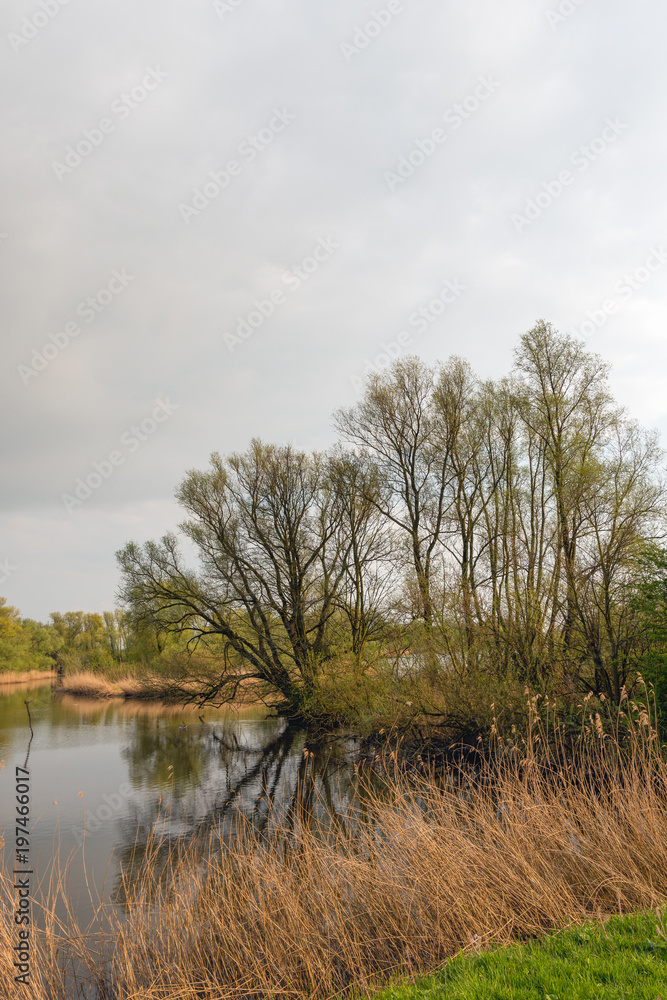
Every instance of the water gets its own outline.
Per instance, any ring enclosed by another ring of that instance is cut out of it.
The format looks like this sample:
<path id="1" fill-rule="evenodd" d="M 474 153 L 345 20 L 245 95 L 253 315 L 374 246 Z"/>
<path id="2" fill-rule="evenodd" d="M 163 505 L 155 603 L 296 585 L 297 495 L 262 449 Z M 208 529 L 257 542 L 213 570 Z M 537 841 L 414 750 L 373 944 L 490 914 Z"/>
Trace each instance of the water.
<path id="1" fill-rule="evenodd" d="M 169 845 L 205 831 L 228 813 L 236 815 L 239 809 L 260 829 L 277 818 L 289 824 L 304 799 L 311 813 L 332 819 L 343 811 L 351 793 L 353 774 L 347 762 L 351 745 L 328 741 L 310 747 L 307 732 L 287 727 L 283 719 L 269 718 L 262 707 L 237 711 L 172 707 L 139 701 L 95 700 L 54 693 L 50 685 L 0 686 L 0 829 L 5 841 L 5 864 L 8 868 L 15 851 L 14 767 L 27 765 L 30 772 L 30 858 L 34 884 L 48 882 L 56 857 L 62 867 L 68 864 L 67 895 L 80 927 L 91 921 L 99 900 L 122 907 L 121 866 L 127 871 L 150 837 L 156 836 Z M 29 700 L 34 736 L 31 740 L 25 701 Z M 309 746 L 314 758 L 303 754 Z"/>

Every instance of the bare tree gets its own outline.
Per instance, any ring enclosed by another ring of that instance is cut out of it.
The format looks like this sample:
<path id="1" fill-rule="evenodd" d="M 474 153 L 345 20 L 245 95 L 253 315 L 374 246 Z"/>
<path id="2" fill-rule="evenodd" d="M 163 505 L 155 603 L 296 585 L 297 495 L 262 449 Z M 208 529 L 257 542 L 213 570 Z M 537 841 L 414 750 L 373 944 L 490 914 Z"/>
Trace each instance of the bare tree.
<path id="1" fill-rule="evenodd" d="M 387 520 L 379 511 L 386 508 L 388 488 L 379 478 L 377 468 L 362 456 L 339 449 L 329 458 L 329 479 L 341 513 L 340 529 L 340 544 L 345 570 L 335 603 L 343 612 L 348 626 L 351 649 L 357 669 L 361 669 L 363 652 L 368 641 L 381 639 L 385 630 L 391 595 L 394 585 L 392 578 L 396 562 L 392 555 L 392 539 Z"/>
<path id="2" fill-rule="evenodd" d="M 435 371 L 415 356 L 395 361 L 386 372 L 369 376 L 362 400 L 352 408 L 338 410 L 334 416 L 335 425 L 346 441 L 355 445 L 374 460 L 378 477 L 388 488 L 386 494 L 375 503 L 386 519 L 408 536 L 411 561 L 416 578 L 420 603 L 420 614 L 428 629 L 433 624 L 434 611 L 431 586 L 432 565 L 443 524 L 448 455 L 433 444 L 436 434 L 432 401 Z"/>
<path id="3" fill-rule="evenodd" d="M 515 369 L 524 382 L 525 391 L 521 401 L 520 415 L 530 433 L 541 439 L 549 473 L 558 527 L 558 558 L 564 578 L 565 600 L 565 621 L 564 640 L 567 648 L 571 647 L 576 611 L 576 568 L 577 546 L 584 519 L 586 498 L 595 487 L 591 469 L 597 452 L 620 417 L 620 409 L 614 404 L 607 385 L 609 366 L 601 358 L 586 351 L 580 342 L 559 334 L 547 323 L 540 321 L 535 328 L 522 337 L 520 346 L 515 353 Z"/>
<path id="4" fill-rule="evenodd" d="M 644 623 L 636 610 L 633 599 L 641 560 L 647 545 L 661 537 L 664 529 L 664 508 L 666 496 L 664 483 L 657 473 L 663 453 L 658 446 L 657 435 L 643 432 L 632 422 L 624 421 L 619 423 L 594 474 L 595 489 L 589 492 L 585 505 L 585 532 L 578 553 L 576 599 L 578 629 L 574 634 L 583 658 L 591 659 L 595 669 L 590 684 L 591 689 L 605 694 L 618 704 L 630 669 L 635 668 L 643 650 Z"/>
<path id="5" fill-rule="evenodd" d="M 641 552 L 657 538 L 667 496 L 658 468 L 661 456 L 654 437 L 642 434 L 614 402 L 607 383 L 608 365 L 542 320 L 520 341 L 511 378 L 482 384 L 466 362 L 456 357 L 432 367 L 413 356 L 397 360 L 383 373 L 370 376 L 359 404 L 334 414 L 335 425 L 351 449 L 313 456 L 253 441 L 247 452 L 223 460 L 214 454 L 209 472 L 189 472 L 177 495 L 189 518 L 180 527 L 200 553 L 199 572 L 185 568 L 173 535 L 141 548 L 131 544 L 118 555 L 125 579 L 122 592 L 135 620 L 223 648 L 224 668 L 203 690 L 202 697 L 229 701 L 244 680 L 257 679 L 282 696 L 288 714 L 314 703 L 323 664 L 344 651 L 362 671 L 368 642 L 399 633 L 413 652 L 424 651 L 431 681 L 440 679 L 444 657 L 461 675 L 480 669 L 516 675 L 536 686 L 563 672 L 616 700 L 645 643 L 646 621 L 634 609 Z M 407 615 L 396 599 L 399 588 L 409 601 Z"/>
<path id="6" fill-rule="evenodd" d="M 189 472 L 176 496 L 191 518 L 179 526 L 198 549 L 201 567 L 199 573 L 184 568 L 175 537 L 169 534 L 158 544 L 128 545 L 118 556 L 124 578 L 121 596 L 139 618 L 153 619 L 158 606 L 162 625 L 166 631 L 189 632 L 195 644 L 212 636 L 224 639 L 225 666 L 220 677 L 208 684 L 201 700 L 231 701 L 244 680 L 260 680 L 283 697 L 287 713 L 297 714 L 316 686 L 319 667 L 330 654 L 329 627 L 341 581 L 346 571 L 340 535 L 342 510 L 338 499 L 328 486 L 324 458 L 253 441 L 247 452 L 230 456 L 225 462 L 214 453 L 209 472 Z"/>

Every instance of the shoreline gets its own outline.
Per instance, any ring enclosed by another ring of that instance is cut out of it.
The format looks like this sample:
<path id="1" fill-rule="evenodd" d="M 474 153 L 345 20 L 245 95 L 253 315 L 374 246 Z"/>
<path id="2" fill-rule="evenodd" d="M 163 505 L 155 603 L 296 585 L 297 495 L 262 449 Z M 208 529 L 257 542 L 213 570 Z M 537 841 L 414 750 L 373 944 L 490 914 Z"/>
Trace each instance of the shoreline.
<path id="1" fill-rule="evenodd" d="M 28 690 L 38 685 L 49 686 L 53 694 L 89 700 L 123 703 L 141 703 L 179 707 L 198 707 L 187 701 L 187 684 L 178 692 L 173 682 L 166 682 L 155 674 L 139 678 L 130 674 L 115 680 L 87 671 L 81 671 L 64 676 L 55 671 L 34 671 L 17 673 L 0 673 L 0 693 L 24 686 Z M 232 710 L 261 709 L 270 712 L 273 706 L 260 697 L 256 692 L 248 689 L 233 702 L 220 707 Z M 191 694 L 195 693 L 196 687 L 192 685 Z"/>
<path id="2" fill-rule="evenodd" d="M 50 680 L 57 679 L 59 675 L 56 671 L 45 671 L 33 670 L 13 673 L 9 672 L 0 672 L 0 685 L 27 683 L 34 681 Z"/>
<path id="3" fill-rule="evenodd" d="M 157 675 L 149 675 L 139 678 L 129 674 L 116 680 L 111 680 L 84 670 L 70 675 L 65 675 L 55 689 L 55 693 L 95 699 L 111 700 L 157 702 L 167 702 L 184 705 L 189 694 L 196 694 L 197 688 L 195 684 L 186 682 L 181 688 Z M 246 696 L 235 699 L 233 708 L 258 707 L 266 707 L 265 703 L 250 690 Z"/>
<path id="4" fill-rule="evenodd" d="M 177 686 L 173 681 L 166 681 L 157 675 L 148 675 L 144 677 L 137 677 L 129 673 L 115 680 L 109 679 L 104 675 L 96 674 L 91 671 L 79 671 L 65 676 L 55 671 L 32 670 L 14 673 L 8 672 L 0 672 L 0 687 L 27 684 L 57 682 L 53 687 L 55 693 L 102 699 L 161 701 L 169 700 L 184 703 L 188 690 L 195 694 L 196 686 L 186 682 L 180 690 L 176 690 Z M 234 706 L 246 707 L 265 706 L 265 702 L 253 692 L 249 691 L 233 702 Z"/>
<path id="5" fill-rule="evenodd" d="M 124 994 L 159 998 L 177 992 L 185 999 L 237 996 L 239 984 L 256 997 L 280 994 L 288 1000 L 323 1000 L 335 996 L 410 1000 L 445 994 L 456 1000 L 498 997 L 498 984 L 531 979 L 554 986 L 550 995 L 569 996 L 572 966 L 592 997 L 613 1000 L 621 995 L 617 987 L 646 981 L 652 990 L 635 994 L 653 1000 L 665 978 L 667 880 L 663 861 L 667 843 L 666 763 L 638 720 L 629 758 L 619 744 L 582 736 L 582 748 L 590 765 L 602 765 L 606 780 L 597 792 L 563 763 L 553 760 L 557 782 L 541 771 L 536 740 L 522 748 L 526 758 L 510 755 L 498 772 L 491 797 L 486 783 L 444 783 L 433 776 L 397 776 L 392 786 L 364 783 L 361 813 L 350 798 L 340 826 L 330 827 L 309 810 L 314 772 L 305 753 L 300 798 L 304 811 L 286 815 L 268 840 L 262 827 L 243 825 L 243 835 L 227 839 L 221 815 L 201 837 L 181 843 L 165 874 L 161 831 L 152 830 L 132 871 L 133 909 L 116 919 L 110 907 L 103 984 Z M 54 958 L 60 946 L 79 962 L 80 984 L 99 983 L 100 953 L 71 915 L 64 937 L 44 936 L 36 940 L 35 954 L 42 983 L 54 982 L 60 973 Z M 0 922 L 0 944 L 10 950 L 13 875 L 0 879 L 0 894 L 8 919 Z M 40 904 L 51 914 L 67 890 L 60 877 Z M 10 989 L 11 966 L 0 970 L 0 994 Z M 117 958 L 120 980 L 107 973 Z M 49 1000 L 47 988 L 34 996 Z"/>

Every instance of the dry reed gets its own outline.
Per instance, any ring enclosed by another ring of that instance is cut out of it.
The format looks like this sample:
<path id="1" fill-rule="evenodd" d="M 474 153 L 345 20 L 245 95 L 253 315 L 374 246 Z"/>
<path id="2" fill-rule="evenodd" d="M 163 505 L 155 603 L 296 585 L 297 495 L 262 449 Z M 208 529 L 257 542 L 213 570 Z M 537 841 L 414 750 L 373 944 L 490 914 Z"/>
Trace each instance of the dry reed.
<path id="1" fill-rule="evenodd" d="M 65 1000 L 58 964 L 74 954 L 106 1000 L 218 1000 L 235 997 L 334 997 L 355 989 L 371 989 L 396 972 L 412 975 L 432 969 L 460 950 L 535 936 L 575 921 L 659 906 L 667 901 L 667 765 L 644 709 L 624 703 L 626 735 L 611 734 L 594 715 L 582 724 L 582 733 L 574 749 L 533 715 L 527 738 L 513 745 L 497 739 L 484 768 L 406 776 L 397 768 L 391 784 L 375 790 L 360 778 L 364 790 L 340 824 L 320 825 L 305 811 L 291 830 L 277 823 L 269 835 L 261 835 L 238 814 L 233 839 L 221 825 L 204 842 L 185 844 L 166 864 L 159 843 L 150 844 L 125 888 L 125 915 L 106 912 L 109 936 L 103 962 L 71 923 L 58 927 L 52 917 L 34 965 L 32 995 L 40 1000 Z M 0 995 L 11 993 L 11 924 L 5 907 L 0 933 Z M 54 895 L 44 905 L 53 915 Z"/>
<path id="2" fill-rule="evenodd" d="M 114 678 L 107 677 L 103 674 L 97 674 L 91 671 L 79 671 L 64 676 L 58 687 L 58 692 L 74 695 L 97 698 L 159 698 L 160 695 L 170 691 L 173 686 L 171 682 L 156 675 L 146 674 L 139 677 L 131 674 Z"/>
<path id="3" fill-rule="evenodd" d="M 83 717 L 95 718 L 99 713 L 101 708 L 109 710 L 115 717 L 130 718 L 137 716 L 168 718 L 177 718 L 184 723 L 197 723 L 201 715 L 207 723 L 229 718 L 243 718 L 262 719 L 266 717 L 268 711 L 262 706 L 242 706 L 238 708 L 234 705 L 220 709 L 206 707 L 202 709 L 177 703 L 143 698 L 110 699 L 106 698 L 98 699 L 92 696 L 84 698 L 66 693 L 60 693 L 59 700 L 61 705 Z"/>
<path id="4" fill-rule="evenodd" d="M 58 690 L 65 693 L 98 698 L 115 697 L 123 697 L 124 694 L 119 683 L 107 680 L 103 675 L 98 675 L 90 671 L 81 671 L 64 676 Z"/>
<path id="5" fill-rule="evenodd" d="M 108 698 L 119 698 L 153 700 L 164 698 L 181 702 L 199 693 L 202 686 L 201 682 L 196 680 L 178 680 L 169 676 L 146 672 L 114 676 L 88 671 L 76 671 L 63 676 L 57 689 L 60 693 L 101 699 Z M 235 702 L 235 706 L 254 706 L 263 704 L 254 688 L 245 687 Z"/>
<path id="6" fill-rule="evenodd" d="M 34 682 L 41 682 L 45 684 L 55 679 L 58 675 L 56 671 L 32 670 L 20 672 L 0 672 L 0 685 L 16 685 Z M 3 695 L 9 692 L 3 691 Z"/>

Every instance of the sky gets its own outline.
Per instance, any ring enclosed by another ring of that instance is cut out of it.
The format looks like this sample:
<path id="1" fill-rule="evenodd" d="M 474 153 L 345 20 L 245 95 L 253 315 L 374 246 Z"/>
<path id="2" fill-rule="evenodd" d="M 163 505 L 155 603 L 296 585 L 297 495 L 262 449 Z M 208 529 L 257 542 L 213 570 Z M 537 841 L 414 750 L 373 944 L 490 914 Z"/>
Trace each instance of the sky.
<path id="1" fill-rule="evenodd" d="M 25 616 L 45 621 L 52 611 L 113 609 L 120 580 L 114 553 L 131 540 L 143 542 L 175 529 L 184 516 L 172 497 L 188 470 L 206 468 L 211 453 L 243 451 L 254 437 L 311 451 L 333 444 L 332 412 L 359 399 L 364 372 L 385 368 L 390 358 L 415 353 L 430 363 L 460 354 L 486 379 L 507 375 L 520 336 L 543 318 L 612 363 L 612 393 L 640 423 L 667 433 L 667 231 L 664 43 L 667 9 L 659 0 L 385 0 L 326 3 L 303 0 L 5 0 L 0 15 L 2 138 L 0 198 L 0 272 L 2 287 L 0 593 Z"/>

